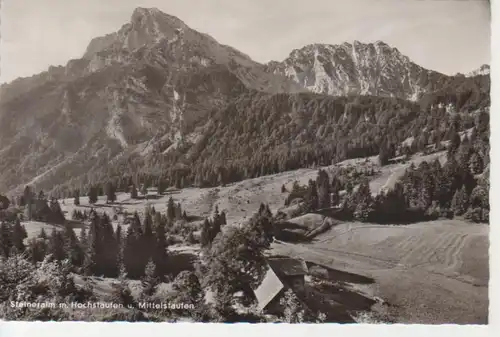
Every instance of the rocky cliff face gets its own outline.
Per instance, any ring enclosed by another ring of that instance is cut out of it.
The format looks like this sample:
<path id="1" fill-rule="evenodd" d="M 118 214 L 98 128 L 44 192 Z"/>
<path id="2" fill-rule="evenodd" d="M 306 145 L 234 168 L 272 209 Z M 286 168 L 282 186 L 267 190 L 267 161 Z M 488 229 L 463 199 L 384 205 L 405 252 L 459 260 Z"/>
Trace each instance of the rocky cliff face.
<path id="1" fill-rule="evenodd" d="M 467 77 L 472 77 L 486 75 L 490 75 L 490 66 L 486 64 L 483 65 L 477 69 L 465 75 Z"/>
<path id="2" fill-rule="evenodd" d="M 434 89 L 435 83 L 440 81 L 447 76 L 421 67 L 412 62 L 408 57 L 381 41 L 366 44 L 355 41 L 351 43 L 346 43 L 339 45 L 330 45 L 316 44 L 292 51 L 288 58 L 281 62 L 269 62 L 268 67 L 269 71 L 275 74 L 282 74 L 314 92 L 338 96 L 349 95 L 372 95 L 404 98 L 415 101 L 425 93 Z"/>

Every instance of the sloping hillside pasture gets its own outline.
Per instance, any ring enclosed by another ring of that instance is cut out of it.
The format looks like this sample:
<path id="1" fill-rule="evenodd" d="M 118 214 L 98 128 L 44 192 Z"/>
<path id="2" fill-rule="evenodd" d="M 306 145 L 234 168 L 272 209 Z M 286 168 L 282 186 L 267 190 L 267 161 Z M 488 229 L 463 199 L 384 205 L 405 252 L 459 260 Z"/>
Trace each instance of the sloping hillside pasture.
<path id="1" fill-rule="evenodd" d="M 380 297 L 390 304 L 388 311 L 393 320 L 402 323 L 441 323 L 454 322 L 463 324 L 486 323 L 488 315 L 488 281 L 489 277 L 488 256 L 489 243 L 488 238 L 489 226 L 482 224 L 472 224 L 457 220 L 449 220 L 420 223 L 404 226 L 386 226 L 355 223 L 346 223 L 335 226 L 326 233 L 319 235 L 312 244 L 274 243 L 273 253 L 298 257 L 339 270 L 373 278 L 375 283 L 368 285 L 352 285 L 361 291 L 370 293 L 375 297 Z"/>
<path id="2" fill-rule="evenodd" d="M 72 198 L 61 200 L 61 208 L 66 214 L 66 218 L 70 218 L 74 209 L 89 210 L 91 207 L 101 212 L 106 212 L 112 217 L 119 208 L 130 214 L 136 211 L 142 213 L 147 205 L 154 206 L 157 211 L 165 212 L 168 200 L 172 196 L 176 203 L 180 202 L 187 214 L 202 217 L 210 216 L 217 204 L 220 211 L 226 211 L 228 223 L 241 224 L 255 213 L 261 203 L 267 203 L 273 212 L 285 209 L 284 203 L 288 193 L 281 193 L 282 184 L 290 191 L 295 181 L 305 186 L 309 180 L 317 177 L 318 168 L 313 169 L 301 169 L 247 180 L 227 185 L 223 187 L 207 188 L 187 188 L 176 191 L 170 191 L 161 196 L 157 196 L 155 192 L 151 192 L 150 199 L 131 199 L 129 193 L 117 193 L 117 201 L 113 204 L 106 204 L 106 196 L 100 196 L 96 205 L 89 205 L 87 196 L 80 197 L 80 206 L 75 206 Z M 415 155 L 409 162 L 389 165 L 380 168 L 380 172 L 369 184 L 374 195 L 385 189 L 392 188 L 397 180 L 403 175 L 405 170 L 412 161 L 416 166 L 425 160 L 431 161 L 437 158 L 444 162 L 446 158 L 444 151 L 425 156 Z M 328 170 L 338 167 L 354 166 L 361 168 L 368 166 L 373 167 L 378 167 L 376 156 L 367 158 L 352 159 L 330 166 L 322 168 Z"/>

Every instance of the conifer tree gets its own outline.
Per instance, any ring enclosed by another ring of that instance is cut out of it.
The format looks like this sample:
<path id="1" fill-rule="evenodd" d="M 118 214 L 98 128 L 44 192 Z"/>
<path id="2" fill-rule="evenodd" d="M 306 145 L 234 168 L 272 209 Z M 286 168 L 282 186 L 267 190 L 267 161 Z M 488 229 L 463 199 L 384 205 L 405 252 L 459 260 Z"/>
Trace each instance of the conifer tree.
<path id="1" fill-rule="evenodd" d="M 390 156 L 389 149 L 388 149 L 386 144 L 384 143 L 380 145 L 380 148 L 378 158 L 380 166 L 384 166 L 388 164 L 389 162 Z"/>
<path id="2" fill-rule="evenodd" d="M 54 228 L 53 230 L 50 237 L 49 244 L 49 250 L 48 252 L 55 260 L 60 261 L 64 260 L 66 257 L 66 253 L 64 245 L 64 238 L 61 232 L 57 231 Z"/>
<path id="3" fill-rule="evenodd" d="M 33 218 L 33 205 L 34 201 L 33 192 L 30 186 L 25 186 L 24 192 L 23 195 L 24 202 L 26 203 L 26 215 L 27 219 L 31 221 Z"/>
<path id="4" fill-rule="evenodd" d="M 163 195 L 166 189 L 166 185 L 163 179 L 161 177 L 158 181 L 157 190 L 159 195 Z"/>
<path id="5" fill-rule="evenodd" d="M 45 194 L 42 189 L 41 191 L 40 189 L 38 196 L 38 200 L 43 201 L 47 201 Z"/>
<path id="6" fill-rule="evenodd" d="M 143 224 L 143 229 L 142 244 L 143 248 L 141 253 L 144 254 L 143 259 L 147 261 L 152 257 L 154 249 L 155 244 L 155 240 L 153 232 L 153 221 L 150 211 L 145 212 L 145 216 Z"/>
<path id="7" fill-rule="evenodd" d="M 175 218 L 178 220 L 182 219 L 182 208 L 180 203 L 177 203 L 175 210 Z"/>
<path id="8" fill-rule="evenodd" d="M 45 241 L 48 237 L 44 229 L 45 228 L 42 228 L 38 237 L 44 239 Z"/>
<path id="9" fill-rule="evenodd" d="M 318 193 L 317 189 L 316 182 L 312 180 L 309 180 L 309 183 L 307 192 L 305 198 L 305 204 L 306 212 L 309 212 L 314 211 L 318 209 Z"/>
<path id="10" fill-rule="evenodd" d="M 167 271 L 167 258 L 168 260 L 167 251 L 167 244 L 165 232 L 165 224 L 161 220 L 155 227 L 154 240 L 155 238 L 153 256 L 153 261 L 155 265 L 156 269 L 156 277 L 157 275 L 161 280 Z"/>
<path id="11" fill-rule="evenodd" d="M 91 220 L 89 232 L 87 239 L 88 243 L 84 262 L 84 271 L 86 275 L 93 275 L 97 274 L 101 271 L 100 254 L 100 247 L 99 240 L 100 232 L 99 223 L 99 219 L 96 214 L 91 215 Z"/>
<path id="12" fill-rule="evenodd" d="M 74 196 L 74 205 L 76 206 L 80 205 L 80 191 L 78 190 L 76 190 Z"/>
<path id="13" fill-rule="evenodd" d="M 456 130 L 452 128 L 451 133 L 450 140 L 450 144 L 448 148 L 447 155 L 448 160 L 452 159 L 450 158 L 454 158 L 457 153 L 457 151 L 460 146 L 461 140 L 460 136 Z"/>
<path id="14" fill-rule="evenodd" d="M 144 298 L 149 298 L 154 295 L 160 282 L 157 276 L 156 267 L 152 259 L 150 259 L 146 265 L 144 271 L 144 275 L 141 281 L 142 289 L 142 294 Z"/>
<path id="15" fill-rule="evenodd" d="M 65 227 L 63 235 L 64 237 L 64 249 L 68 258 L 72 265 L 78 267 L 82 265 L 84 257 L 82 248 L 76 236 L 72 227 L 68 223 Z"/>
<path id="16" fill-rule="evenodd" d="M 99 220 L 99 226 L 100 234 L 98 238 L 98 242 L 100 255 L 101 267 L 101 273 L 107 276 L 114 277 L 118 275 L 118 270 L 117 261 L 118 249 L 115 234 L 109 216 L 105 212 Z"/>
<path id="17" fill-rule="evenodd" d="M 136 212 L 132 221 L 127 230 L 127 234 L 125 239 L 124 248 L 124 263 L 126 268 L 127 274 L 131 277 L 138 277 L 142 275 L 144 271 L 145 265 L 148 261 L 144 261 L 144 254 L 140 254 L 143 248 L 142 244 L 142 240 L 143 232 L 141 222 L 139 216 Z"/>
<path id="18" fill-rule="evenodd" d="M 200 242 L 202 247 L 206 247 L 210 245 L 211 241 L 211 224 L 209 220 L 209 219 L 206 218 L 202 226 Z"/>
<path id="19" fill-rule="evenodd" d="M 456 191 L 453 197 L 451 205 L 454 211 L 455 215 L 459 216 L 464 214 L 467 210 L 469 205 L 469 196 L 467 192 L 466 186 L 464 185 L 461 189 L 457 190 Z"/>
<path id="20" fill-rule="evenodd" d="M 124 261 L 123 260 L 123 248 L 124 244 L 123 243 L 122 228 L 120 224 L 118 224 L 115 233 L 115 239 L 117 251 L 117 259 L 116 263 L 119 273 L 120 271 L 120 266 L 122 266 Z"/>
<path id="21" fill-rule="evenodd" d="M 319 170 L 318 175 L 316 182 L 316 184 L 318 188 L 318 207 L 321 209 L 325 209 L 331 207 L 330 185 L 329 178 L 328 174 L 323 170 Z"/>
<path id="22" fill-rule="evenodd" d="M 11 229 L 9 224 L 5 222 L 2 222 L 0 226 L 0 256 L 7 258 L 9 257 L 10 251 L 13 246 L 13 244 L 11 236 Z"/>
<path id="23" fill-rule="evenodd" d="M 174 201 L 172 197 L 170 197 L 167 204 L 167 217 L 171 222 L 175 219 L 176 213 L 175 209 L 175 205 Z"/>
<path id="24" fill-rule="evenodd" d="M 138 197 L 138 192 L 136 187 L 135 184 L 132 184 L 131 188 L 130 197 L 132 199 L 137 199 Z"/>
<path id="25" fill-rule="evenodd" d="M 80 244 L 80 246 L 84 253 L 87 249 L 88 241 L 86 229 L 87 228 L 83 227 L 80 232 L 79 240 Z"/>
<path id="26" fill-rule="evenodd" d="M 219 221 L 220 219 L 221 226 L 223 226 L 227 225 L 227 222 L 226 215 L 225 211 L 222 211 L 220 215 Z"/>
<path id="27" fill-rule="evenodd" d="M 98 190 L 95 186 L 91 186 L 89 189 L 88 196 L 89 204 L 95 204 L 98 200 Z"/>
<path id="28" fill-rule="evenodd" d="M 221 227 L 220 216 L 218 215 L 216 215 L 212 221 L 211 224 L 209 234 L 209 239 L 210 243 L 213 242 L 213 241 L 217 235 L 221 232 Z"/>
<path id="29" fill-rule="evenodd" d="M 354 212 L 353 214 L 355 219 L 362 221 L 365 221 L 369 219 L 373 211 L 373 202 L 370 189 L 368 180 L 364 179 L 359 186 L 356 192 L 354 197 L 355 203 Z"/>
<path id="30" fill-rule="evenodd" d="M 21 253 L 25 251 L 24 239 L 27 237 L 26 233 L 21 224 L 18 218 L 16 220 L 13 227 L 12 228 L 12 245 L 16 248 L 19 253 Z"/>
<path id="31" fill-rule="evenodd" d="M 53 198 L 52 198 L 49 206 L 51 214 L 50 215 L 50 222 L 57 224 L 63 224 L 65 221 L 64 213 L 63 213 L 59 203 L 57 199 Z"/>
<path id="32" fill-rule="evenodd" d="M 108 181 L 106 184 L 105 193 L 107 198 L 106 203 L 114 203 L 116 200 L 116 188 L 114 184 L 112 182 Z"/>

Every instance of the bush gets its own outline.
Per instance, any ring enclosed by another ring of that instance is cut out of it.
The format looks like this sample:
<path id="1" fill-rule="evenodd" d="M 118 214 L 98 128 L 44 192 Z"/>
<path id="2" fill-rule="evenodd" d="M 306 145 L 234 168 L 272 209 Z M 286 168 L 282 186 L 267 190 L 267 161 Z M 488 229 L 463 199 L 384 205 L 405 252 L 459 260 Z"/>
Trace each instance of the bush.
<path id="1" fill-rule="evenodd" d="M 478 223 L 485 223 L 489 222 L 489 210 L 478 207 L 472 208 L 472 207 L 467 210 L 467 211 L 464 216 L 467 220 Z"/>

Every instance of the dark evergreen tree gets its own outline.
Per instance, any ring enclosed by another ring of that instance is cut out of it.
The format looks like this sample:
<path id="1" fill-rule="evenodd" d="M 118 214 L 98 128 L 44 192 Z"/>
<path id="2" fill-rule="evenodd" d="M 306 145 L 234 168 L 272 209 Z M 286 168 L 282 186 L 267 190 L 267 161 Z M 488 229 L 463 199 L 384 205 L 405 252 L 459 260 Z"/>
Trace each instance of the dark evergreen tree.
<path id="1" fill-rule="evenodd" d="M 26 186 L 24 190 L 23 198 L 26 204 L 26 209 L 25 213 L 26 217 L 29 221 L 33 219 L 33 207 L 34 199 L 33 192 L 30 186 Z"/>
<path id="2" fill-rule="evenodd" d="M 359 186 L 355 194 L 354 200 L 356 204 L 355 206 L 353 215 L 355 219 L 362 221 L 368 220 L 372 214 L 373 210 L 373 202 L 370 189 L 368 180 L 364 179 Z"/>
<path id="3" fill-rule="evenodd" d="M 65 221 L 65 217 L 63 212 L 57 199 L 53 198 L 52 198 L 50 202 L 49 209 L 50 207 L 50 215 L 48 218 L 49 221 L 55 224 L 63 224 Z"/>
<path id="4" fill-rule="evenodd" d="M 85 252 L 87 251 L 88 241 L 86 229 L 87 228 L 83 227 L 80 232 L 79 241 L 81 247 L 83 252 Z"/>
<path id="5" fill-rule="evenodd" d="M 142 290 L 142 296 L 147 299 L 154 295 L 160 282 L 157 276 L 156 267 L 153 260 L 149 260 L 145 267 L 144 275 L 141 280 Z"/>
<path id="6" fill-rule="evenodd" d="M 0 229 L 0 255 L 6 258 L 9 257 L 10 252 L 13 245 L 11 231 L 11 227 L 8 223 L 4 222 L 1 222 Z"/>
<path id="7" fill-rule="evenodd" d="M 147 261 L 153 256 L 155 244 L 155 238 L 153 232 L 153 220 L 150 212 L 146 210 L 145 214 L 145 218 L 143 224 L 143 229 L 142 244 L 143 248 L 140 254 L 144 254 L 143 259 Z"/>
<path id="8" fill-rule="evenodd" d="M 202 226 L 200 242 L 202 246 L 203 247 L 207 247 L 210 245 L 211 241 L 211 224 L 209 220 L 210 219 L 205 219 L 205 220 Z"/>
<path id="9" fill-rule="evenodd" d="M 312 180 L 309 180 L 308 188 L 307 191 L 304 202 L 305 202 L 305 211 L 307 212 L 311 212 L 317 210 L 319 205 L 318 200 L 318 193 L 317 189 L 316 182 Z"/>
<path id="10" fill-rule="evenodd" d="M 459 216 L 464 214 L 467 210 L 469 205 L 469 196 L 465 184 L 461 189 L 457 190 L 456 191 L 453 197 L 451 204 L 454 211 L 454 214 Z"/>
<path id="11" fill-rule="evenodd" d="M 155 265 L 156 269 L 155 268 L 157 275 L 161 280 L 167 271 L 167 258 L 168 260 L 167 252 L 167 245 L 165 229 L 165 225 L 163 221 L 159 221 L 155 227 L 155 239 L 153 255 L 153 261 Z"/>
<path id="12" fill-rule="evenodd" d="M 100 259 L 101 255 L 100 249 L 99 238 L 100 234 L 99 219 L 94 213 L 91 217 L 91 220 L 89 232 L 87 240 L 88 240 L 87 248 L 85 256 L 84 264 L 83 268 L 86 275 L 93 275 L 98 274 L 101 270 L 101 263 Z"/>
<path id="13" fill-rule="evenodd" d="M 167 204 L 167 219 L 168 217 L 169 221 L 173 221 L 175 218 L 176 214 L 176 210 L 175 203 L 172 197 L 170 197 Z"/>
<path id="14" fill-rule="evenodd" d="M 127 273 L 130 277 L 135 278 L 142 276 L 144 271 L 145 266 L 148 261 L 144 261 L 144 254 L 139 253 L 143 249 L 142 242 L 143 231 L 139 215 L 135 213 L 132 221 L 127 230 L 127 234 L 125 239 L 124 248 L 124 262 Z"/>
<path id="15" fill-rule="evenodd" d="M 227 222 L 226 215 L 225 211 L 222 211 L 220 215 L 219 220 L 221 224 L 221 226 L 223 226 L 227 225 Z"/>
<path id="16" fill-rule="evenodd" d="M 164 180 L 161 177 L 158 181 L 157 190 L 159 195 L 163 195 L 166 189 L 166 185 Z"/>
<path id="17" fill-rule="evenodd" d="M 316 184 L 318 188 L 318 205 L 319 209 L 324 209 L 329 208 L 331 207 L 330 184 L 329 177 L 325 170 L 319 170 L 317 179 L 316 180 Z"/>
<path id="18" fill-rule="evenodd" d="M 73 266 L 78 267 L 82 265 L 83 263 L 84 256 L 82 248 L 76 236 L 72 227 L 68 223 L 65 227 L 63 235 L 64 239 L 64 248 L 67 257 Z"/>
<path id="19" fill-rule="evenodd" d="M 455 156 L 456 153 L 459 147 L 461 142 L 461 138 L 459 134 L 456 130 L 457 129 L 453 129 L 451 132 L 450 140 L 450 144 L 448 148 L 448 158 Z"/>
<path id="20" fill-rule="evenodd" d="M 51 257 L 54 259 L 58 261 L 60 261 L 64 260 L 67 256 L 67 254 L 65 250 L 64 239 L 64 238 L 61 232 L 54 229 L 53 228 L 49 241 L 49 246 L 48 253 L 53 256 Z"/>
<path id="21" fill-rule="evenodd" d="M 80 191 L 78 190 L 76 190 L 74 194 L 74 205 L 76 205 L 76 206 L 80 205 Z"/>
<path id="22" fill-rule="evenodd" d="M 28 241 L 28 245 L 27 250 L 28 252 L 29 258 L 33 264 L 35 264 L 44 260 L 48 251 L 48 247 L 47 240 L 40 238 L 33 238 Z"/>
<path id="23" fill-rule="evenodd" d="M 21 224 L 19 220 L 20 219 L 16 219 L 12 228 L 12 245 L 17 248 L 15 249 L 20 253 L 21 253 L 25 251 L 24 239 L 27 237 L 26 233 Z"/>
<path id="24" fill-rule="evenodd" d="M 106 184 L 105 192 L 107 199 L 106 203 L 114 203 L 116 200 L 116 188 L 114 184 L 112 182 L 108 181 Z"/>
<path id="25" fill-rule="evenodd" d="M 89 189 L 88 196 L 89 204 L 93 204 L 97 203 L 98 199 L 98 191 L 97 187 L 93 186 L 92 185 Z"/>
<path id="26" fill-rule="evenodd" d="M 131 199 L 137 199 L 138 197 L 138 192 L 136 187 L 135 184 L 132 184 L 131 189 L 130 195 Z"/>
<path id="27" fill-rule="evenodd" d="M 175 208 L 175 219 L 179 220 L 182 219 L 182 208 L 180 203 L 177 203 L 176 207 Z"/>
<path id="28" fill-rule="evenodd" d="M 46 240 L 47 238 L 48 240 L 48 237 L 44 229 L 45 228 L 42 228 L 38 237 Z"/>
<path id="29" fill-rule="evenodd" d="M 116 263 L 118 272 L 120 271 L 120 266 L 122 266 L 124 262 L 123 257 L 123 251 L 124 245 L 123 241 L 122 228 L 120 224 L 118 224 L 115 233 L 115 238 L 117 253 L 117 259 Z"/>

